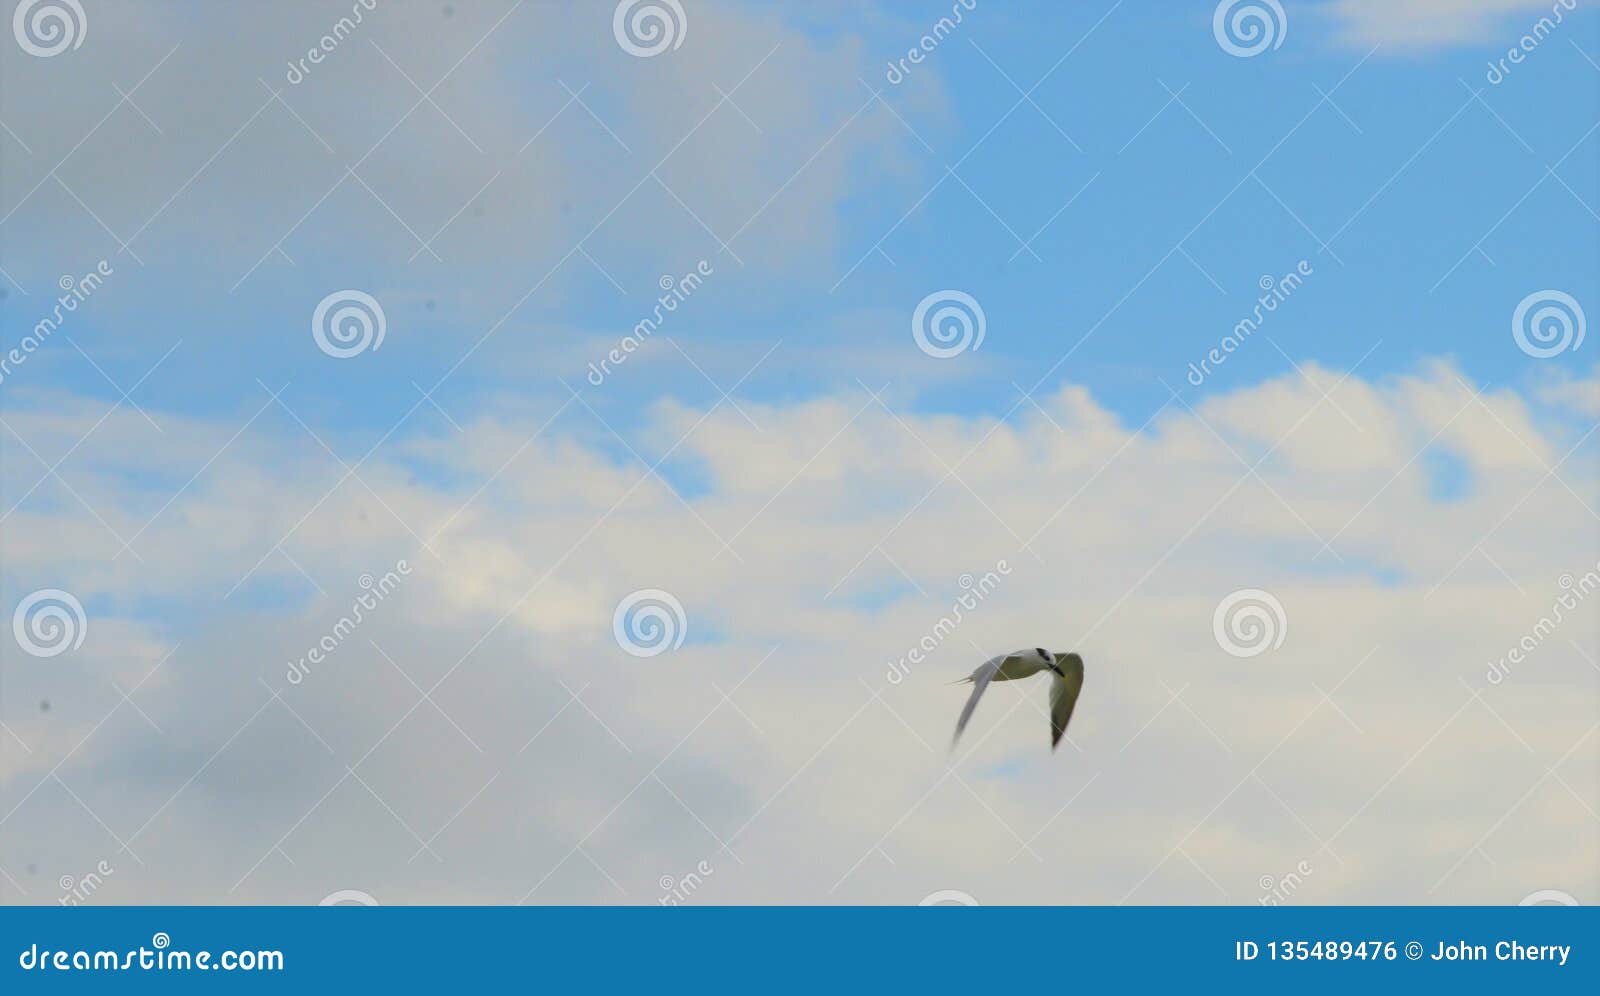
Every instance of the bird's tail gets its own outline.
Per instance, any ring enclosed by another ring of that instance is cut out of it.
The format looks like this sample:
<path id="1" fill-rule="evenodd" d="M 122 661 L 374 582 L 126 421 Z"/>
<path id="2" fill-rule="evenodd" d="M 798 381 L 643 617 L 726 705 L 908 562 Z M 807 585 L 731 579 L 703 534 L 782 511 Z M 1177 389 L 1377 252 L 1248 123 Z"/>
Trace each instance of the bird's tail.
<path id="1" fill-rule="evenodd" d="M 973 683 L 974 679 L 971 675 L 946 684 L 952 684 Z"/>

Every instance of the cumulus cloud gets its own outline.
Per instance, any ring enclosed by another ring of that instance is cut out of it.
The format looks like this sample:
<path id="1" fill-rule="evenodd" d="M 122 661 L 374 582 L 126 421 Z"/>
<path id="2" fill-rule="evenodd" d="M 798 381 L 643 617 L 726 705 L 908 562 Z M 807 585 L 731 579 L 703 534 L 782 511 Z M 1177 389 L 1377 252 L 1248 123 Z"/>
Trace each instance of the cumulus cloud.
<path id="1" fill-rule="evenodd" d="M 1538 394 L 1541 400 L 1551 404 L 1570 408 L 1588 416 L 1600 416 L 1600 376 L 1554 378 L 1539 388 Z"/>
<path id="2" fill-rule="evenodd" d="M 1257 902 L 1293 871 L 1302 902 L 1513 901 L 1540 887 L 1591 897 L 1597 884 L 1593 606 L 1586 603 L 1494 679 L 1490 673 L 1593 564 L 1595 468 L 1579 408 L 1536 404 L 1506 388 L 1478 395 L 1447 365 L 1379 381 L 1307 371 L 1196 401 L 1174 398 L 1143 427 L 1124 422 L 1072 384 L 1005 420 L 922 411 L 902 397 L 854 392 L 732 409 L 661 402 L 627 441 L 658 473 L 621 448 L 583 405 L 487 414 L 456 429 L 408 428 L 365 462 L 330 454 L 295 421 L 295 390 L 249 425 L 154 411 L 161 433 L 134 412 L 65 399 L 5 413 L 5 428 L 51 463 L 71 449 L 58 477 L 15 455 L 6 463 L 6 604 L 47 585 L 73 591 L 89 616 L 82 648 L 47 660 L 6 649 L 0 779 L 8 896 L 54 902 L 57 877 L 112 864 L 102 901 L 309 901 L 352 887 L 389 902 L 655 902 L 704 861 L 700 901 L 913 902 L 938 889 L 963 889 L 985 902 Z M 1043 686 L 993 688 L 954 755 L 946 741 L 965 692 L 945 685 L 988 654 L 1022 645 L 1083 652 L 1089 675 L 1068 744 L 1048 754 Z M 686 614 L 683 646 L 652 658 L 626 654 L 612 633 L 618 601 L 644 588 L 670 591 Z M 1283 645 L 1246 658 L 1228 653 L 1212 633 L 1218 603 L 1245 588 L 1267 590 L 1283 609 Z M 953 630 L 939 626 L 973 577 L 999 581 Z M 293 684 L 288 665 L 331 639 L 334 647 Z M 392 571 L 393 587 L 349 625 L 354 606 Z M 1442 490 L 1431 454 L 1448 455 L 1456 483 Z"/>

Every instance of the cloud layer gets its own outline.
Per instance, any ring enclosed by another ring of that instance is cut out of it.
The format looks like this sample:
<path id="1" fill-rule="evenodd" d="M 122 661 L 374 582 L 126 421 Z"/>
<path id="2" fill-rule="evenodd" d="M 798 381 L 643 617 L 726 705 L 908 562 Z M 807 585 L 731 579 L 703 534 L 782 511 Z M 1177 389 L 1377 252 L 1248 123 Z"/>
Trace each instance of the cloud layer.
<path id="1" fill-rule="evenodd" d="M 1540 887 L 1593 896 L 1599 853 L 1593 606 L 1586 606 L 1495 682 L 1489 673 L 1567 590 L 1560 579 L 1594 570 L 1593 451 L 1577 410 L 1470 387 L 1443 364 L 1377 383 L 1316 368 L 1192 404 L 1177 396 L 1141 426 L 1122 423 L 1080 386 L 1024 402 L 1005 421 L 917 412 L 887 391 L 699 410 L 664 401 L 624 451 L 580 397 L 549 410 L 411 430 L 366 463 L 332 455 L 297 423 L 292 389 L 244 429 L 152 411 L 161 433 L 134 412 L 61 399 L 48 411 L 7 413 L 7 429 L 51 462 L 86 434 L 58 479 L 47 479 L 6 519 L 8 603 L 45 584 L 75 593 L 89 616 L 82 648 L 47 660 L 7 653 L 4 866 L 27 901 L 54 901 L 56 878 L 112 864 L 103 901 L 307 901 L 355 887 L 388 902 L 655 902 L 706 861 L 699 901 L 913 902 L 938 889 L 963 889 L 985 902 L 1255 902 L 1290 880 L 1301 902 L 1512 902 Z M 954 754 L 946 741 L 965 691 L 945 685 L 992 652 L 1033 645 L 1084 653 L 1089 675 L 1068 745 L 1048 754 L 1043 685 L 995 686 Z M 665 589 L 684 607 L 683 645 L 647 659 L 624 652 L 613 633 L 613 609 L 636 589 Z M 1214 637 L 1214 609 L 1238 589 L 1265 589 L 1282 606 L 1281 647 L 1243 658 Z M 999 582 L 952 630 L 939 622 L 986 572 Z M 44 472 L 13 458 L 4 483 L 14 503 Z M 334 649 L 291 684 L 288 665 L 330 639 Z M 374 600 L 367 584 L 392 572 L 393 592 Z M 893 669 L 930 636 L 931 653 Z"/>

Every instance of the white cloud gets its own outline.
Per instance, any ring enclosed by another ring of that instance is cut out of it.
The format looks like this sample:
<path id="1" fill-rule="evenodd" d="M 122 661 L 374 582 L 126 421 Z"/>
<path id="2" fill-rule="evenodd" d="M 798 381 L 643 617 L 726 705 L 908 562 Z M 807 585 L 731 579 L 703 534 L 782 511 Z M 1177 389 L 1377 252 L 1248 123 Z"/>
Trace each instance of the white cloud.
<path id="1" fill-rule="evenodd" d="M 1600 416 L 1600 375 L 1591 375 L 1586 377 L 1553 379 L 1538 389 L 1538 399 L 1549 404 L 1567 408 L 1586 416 Z"/>
<path id="2" fill-rule="evenodd" d="M 1261 877 L 1314 866 L 1296 901 L 1513 901 L 1539 887 L 1593 896 L 1600 859 L 1591 625 L 1574 618 L 1496 685 L 1485 670 L 1548 614 L 1562 575 L 1594 569 L 1593 461 L 1577 455 L 1546 475 L 1581 435 L 1505 390 L 1474 399 L 1448 366 L 1378 383 L 1308 371 L 1166 411 L 1139 434 L 1070 385 L 1015 422 L 882 408 L 859 391 L 778 406 L 741 402 L 765 432 L 733 412 L 662 404 L 630 442 L 651 460 L 675 444 L 705 484 L 684 501 L 615 450 L 577 404 L 532 439 L 546 412 L 484 417 L 456 431 L 403 433 L 341 483 L 343 468 L 279 410 L 224 447 L 244 419 L 204 423 L 157 411 L 163 434 L 124 409 L 95 429 L 60 470 L 67 485 L 47 480 L 6 520 L 5 605 L 40 586 L 66 587 L 86 603 L 92 628 L 81 651 L 47 661 L 6 652 L 4 721 L 30 750 L 0 731 L 1 865 L 39 901 L 54 901 L 53 880 L 107 858 L 118 868 L 103 900 L 315 900 L 338 888 L 363 888 L 385 901 L 656 901 L 659 878 L 711 862 L 702 901 L 915 901 L 938 888 L 962 888 L 986 902 L 1257 901 Z M 1034 644 L 1085 652 L 1089 676 L 1070 744 L 1047 754 L 1042 687 L 994 688 L 953 760 L 945 745 L 964 692 L 944 685 L 988 652 Z M 613 606 L 643 587 L 668 589 L 686 606 L 689 639 L 676 653 L 638 660 L 612 642 Z M 1212 639 L 1212 612 L 1223 596 L 1245 586 L 1271 590 L 1289 617 L 1283 648 L 1248 660 L 1225 654 Z M 380 576 L 403 557 L 413 572 L 301 685 L 287 684 L 284 670 L 349 612 L 364 571 Z M 885 672 L 948 612 L 962 573 L 983 574 L 1004 557 L 1012 574 L 900 684 Z M 52 462 L 93 426 L 102 409 L 56 401 L 48 414 L 12 409 L 6 423 Z M 1466 467 L 1466 493 L 1437 499 L 1418 451 L 1433 439 Z M 14 503 L 43 472 L 7 437 L 5 492 Z M 174 488 L 216 456 L 191 487 L 163 509 Z"/>
<path id="3" fill-rule="evenodd" d="M 1423 48 L 1482 43 L 1503 38 L 1508 46 L 1543 15 L 1558 22 L 1577 6 L 1570 0 L 1335 0 L 1323 9 L 1337 21 L 1344 40 L 1351 44 L 1367 46 L 1380 44 L 1405 48 Z"/>

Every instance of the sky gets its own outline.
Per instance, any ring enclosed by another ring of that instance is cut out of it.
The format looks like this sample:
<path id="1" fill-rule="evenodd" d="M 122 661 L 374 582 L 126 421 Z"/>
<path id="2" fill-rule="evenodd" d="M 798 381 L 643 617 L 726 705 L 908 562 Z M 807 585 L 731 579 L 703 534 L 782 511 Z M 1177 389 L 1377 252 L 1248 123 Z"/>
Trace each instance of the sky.
<path id="1" fill-rule="evenodd" d="M 1541 889 L 1600 899 L 1600 628 L 1586 578 L 1600 585 L 1600 378 L 1584 336 L 1600 295 L 1600 21 L 1581 0 L 1356 0 L 1053 4 L 438 3 L 147 4 L 20 0 L 0 71 L 0 599 L 13 624 L 0 648 L 0 897 L 9 902 L 311 903 L 351 889 L 385 903 L 914 903 L 942 891 L 994 903 L 1513 903 Z M 1087 679 L 1067 741 L 1049 753 L 1043 679 L 992 688 L 957 749 L 947 740 L 966 690 L 947 686 L 990 655 L 1033 645 L 1084 654 Z"/>

